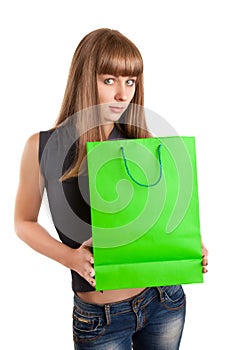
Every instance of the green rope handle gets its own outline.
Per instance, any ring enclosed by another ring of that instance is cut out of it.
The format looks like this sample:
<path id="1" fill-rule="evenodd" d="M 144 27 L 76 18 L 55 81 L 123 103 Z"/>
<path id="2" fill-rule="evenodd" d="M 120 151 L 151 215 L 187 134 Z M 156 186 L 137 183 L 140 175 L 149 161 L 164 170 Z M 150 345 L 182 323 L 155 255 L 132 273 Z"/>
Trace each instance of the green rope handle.
<path id="1" fill-rule="evenodd" d="M 139 182 L 134 178 L 130 172 L 129 168 L 127 164 L 127 160 L 125 154 L 124 147 L 122 146 L 120 147 L 126 170 L 126 171 L 128 175 L 131 179 L 134 182 L 138 185 L 144 187 L 153 187 L 157 185 L 160 181 L 162 177 L 162 166 L 161 153 L 161 149 L 162 145 L 161 143 L 158 147 L 158 157 L 160 169 L 160 172 L 158 180 L 154 183 L 150 184 L 144 184 Z"/>

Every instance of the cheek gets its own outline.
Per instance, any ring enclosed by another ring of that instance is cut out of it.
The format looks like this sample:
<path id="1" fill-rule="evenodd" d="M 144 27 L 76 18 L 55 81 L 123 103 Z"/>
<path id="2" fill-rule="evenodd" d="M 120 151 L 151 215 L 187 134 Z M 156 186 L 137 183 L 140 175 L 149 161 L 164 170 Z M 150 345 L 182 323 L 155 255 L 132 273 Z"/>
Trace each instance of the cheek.
<path id="1" fill-rule="evenodd" d="M 129 98 L 130 102 L 132 100 L 135 94 L 135 90 L 137 89 L 133 89 L 130 93 Z"/>
<path id="2" fill-rule="evenodd" d="M 101 85 L 100 83 L 97 83 L 97 89 L 99 102 L 100 104 L 104 102 L 102 101 L 103 99 L 103 94 L 102 90 Z"/>
<path id="3" fill-rule="evenodd" d="M 104 87 L 102 84 L 98 84 L 97 86 L 98 88 L 98 92 L 99 102 L 100 104 L 107 103 L 111 101 L 111 89 L 107 88 L 106 88 L 105 84 Z"/>

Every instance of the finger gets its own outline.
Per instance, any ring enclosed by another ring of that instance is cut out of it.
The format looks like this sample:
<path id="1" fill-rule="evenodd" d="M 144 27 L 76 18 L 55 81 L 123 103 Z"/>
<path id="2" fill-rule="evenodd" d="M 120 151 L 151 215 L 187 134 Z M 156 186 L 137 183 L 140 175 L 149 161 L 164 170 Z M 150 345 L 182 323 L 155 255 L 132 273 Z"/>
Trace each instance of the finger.
<path id="1" fill-rule="evenodd" d="M 203 265 L 202 271 L 203 273 L 207 273 L 208 271 L 206 267 L 208 264 L 208 260 L 207 255 L 203 255 L 202 260 L 202 267 Z"/>
<path id="2" fill-rule="evenodd" d="M 88 283 L 94 287 L 95 287 L 96 283 L 95 279 L 93 278 L 94 276 L 94 271 L 93 269 L 89 271 L 86 271 L 84 274 L 84 278 L 86 279 Z"/>
<path id="3" fill-rule="evenodd" d="M 202 258 L 207 258 L 208 256 L 208 251 L 204 245 L 202 245 Z"/>
<path id="4" fill-rule="evenodd" d="M 91 268 L 89 274 L 92 278 L 93 277 L 95 276 L 95 272 L 93 268 Z"/>
<path id="5" fill-rule="evenodd" d="M 86 279 L 89 279 L 91 277 L 92 279 L 95 275 L 95 271 L 92 265 L 88 262 L 85 264 L 84 265 L 84 274 Z"/>
<path id="6" fill-rule="evenodd" d="M 90 254 L 87 258 L 88 263 L 92 266 L 94 265 L 94 259 L 92 254 Z"/>
<path id="7" fill-rule="evenodd" d="M 92 247 L 92 237 L 88 239 L 89 240 L 84 241 L 82 245 L 88 247 Z"/>
<path id="8" fill-rule="evenodd" d="M 87 249 L 85 249 L 85 253 L 83 254 L 85 254 L 84 258 L 85 256 L 85 261 L 92 265 L 94 264 L 94 258 L 91 252 Z"/>
<path id="9" fill-rule="evenodd" d="M 96 281 L 93 279 L 91 279 L 89 283 L 93 286 L 91 287 L 95 287 L 96 285 Z"/>
<path id="10" fill-rule="evenodd" d="M 202 258 L 202 264 L 203 266 L 207 266 L 208 264 L 208 257 L 204 255 Z"/>
<path id="11" fill-rule="evenodd" d="M 92 267 L 89 273 L 90 278 L 91 277 L 89 282 L 94 288 L 96 284 L 95 278 L 94 280 L 95 272 L 93 268 Z"/>

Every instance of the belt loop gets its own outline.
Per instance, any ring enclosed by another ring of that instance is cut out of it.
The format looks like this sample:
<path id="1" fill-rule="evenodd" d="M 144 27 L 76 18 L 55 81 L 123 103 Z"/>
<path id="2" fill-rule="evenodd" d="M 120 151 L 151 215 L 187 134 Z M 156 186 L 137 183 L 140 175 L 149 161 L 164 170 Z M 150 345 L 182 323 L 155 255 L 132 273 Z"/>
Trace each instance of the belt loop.
<path id="1" fill-rule="evenodd" d="M 105 305 L 104 306 L 105 310 L 105 314 L 107 323 L 107 325 L 110 325 L 111 321 L 110 310 L 110 306 L 111 305 L 107 304 Z"/>
<path id="2" fill-rule="evenodd" d="M 165 300 L 164 297 L 164 293 L 161 287 L 156 287 L 157 290 L 159 294 L 159 297 L 162 304 Z"/>

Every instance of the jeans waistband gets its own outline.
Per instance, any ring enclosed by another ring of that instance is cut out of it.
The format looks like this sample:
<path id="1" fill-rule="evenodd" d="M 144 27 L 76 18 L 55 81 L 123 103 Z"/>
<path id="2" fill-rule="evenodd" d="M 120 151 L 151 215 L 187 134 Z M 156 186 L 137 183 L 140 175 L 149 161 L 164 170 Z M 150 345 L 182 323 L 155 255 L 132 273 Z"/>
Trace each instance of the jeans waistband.
<path id="1" fill-rule="evenodd" d="M 131 307 L 139 307 L 144 306 L 150 302 L 153 298 L 159 298 L 162 302 L 163 298 L 163 293 L 161 287 L 150 287 L 152 288 L 147 288 L 139 294 L 128 299 L 121 301 L 112 303 L 102 304 L 104 305 L 94 304 L 88 303 L 84 301 L 78 296 L 74 293 L 74 305 L 85 311 L 89 314 L 101 315 L 106 313 L 106 308 L 112 313 L 126 312 L 133 309 Z"/>

